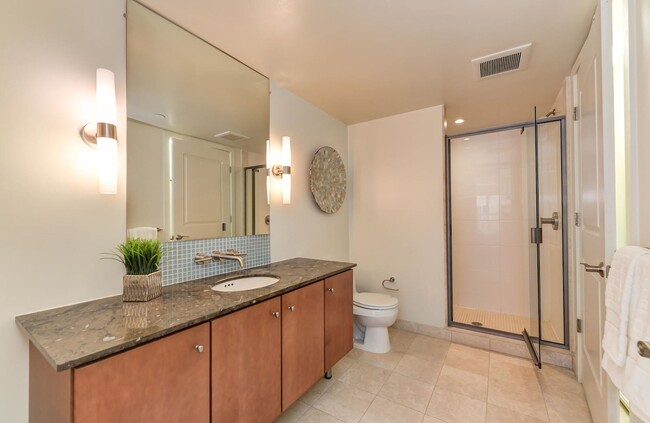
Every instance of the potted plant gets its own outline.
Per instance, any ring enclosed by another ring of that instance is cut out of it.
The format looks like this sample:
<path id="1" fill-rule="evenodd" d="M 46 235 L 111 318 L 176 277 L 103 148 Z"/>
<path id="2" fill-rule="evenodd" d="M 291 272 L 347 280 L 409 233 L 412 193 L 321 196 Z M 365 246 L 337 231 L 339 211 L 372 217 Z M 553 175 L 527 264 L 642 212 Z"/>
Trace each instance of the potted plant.
<path id="1" fill-rule="evenodd" d="M 121 262 L 127 271 L 123 278 L 123 301 L 148 301 L 162 295 L 162 273 L 159 269 L 160 262 L 164 254 L 163 244 L 160 241 L 147 239 L 135 238 L 127 240 L 116 247 L 114 252 L 107 253 L 112 256 L 108 258 Z"/>

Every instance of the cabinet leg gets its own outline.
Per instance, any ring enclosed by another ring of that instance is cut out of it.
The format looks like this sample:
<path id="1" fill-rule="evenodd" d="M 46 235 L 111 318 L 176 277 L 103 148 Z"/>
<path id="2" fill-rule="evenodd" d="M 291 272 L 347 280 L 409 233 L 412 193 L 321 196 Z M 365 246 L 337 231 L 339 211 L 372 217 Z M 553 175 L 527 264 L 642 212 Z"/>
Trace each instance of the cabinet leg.
<path id="1" fill-rule="evenodd" d="M 325 374 L 325 376 L 324 374 L 325 379 L 331 379 L 332 377 L 332 370 L 330 369 L 328 369 Z"/>

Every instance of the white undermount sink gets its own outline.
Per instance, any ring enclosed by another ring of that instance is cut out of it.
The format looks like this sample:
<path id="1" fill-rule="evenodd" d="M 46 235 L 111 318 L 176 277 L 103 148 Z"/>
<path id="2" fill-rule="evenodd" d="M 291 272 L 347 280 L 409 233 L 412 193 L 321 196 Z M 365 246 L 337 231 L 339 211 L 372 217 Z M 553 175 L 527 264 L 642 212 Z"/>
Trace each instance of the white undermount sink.
<path id="1" fill-rule="evenodd" d="M 251 290 L 269 286 L 279 281 L 279 278 L 272 276 L 242 276 L 242 277 L 226 280 L 215 285 L 210 289 L 220 292 L 230 292 Z"/>

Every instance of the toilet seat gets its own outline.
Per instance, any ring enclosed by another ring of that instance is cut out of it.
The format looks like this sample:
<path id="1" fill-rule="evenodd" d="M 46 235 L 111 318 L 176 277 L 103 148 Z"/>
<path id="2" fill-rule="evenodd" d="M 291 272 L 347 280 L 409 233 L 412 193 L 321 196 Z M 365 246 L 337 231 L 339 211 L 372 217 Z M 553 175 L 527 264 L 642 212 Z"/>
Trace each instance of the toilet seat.
<path id="1" fill-rule="evenodd" d="M 397 298 L 384 294 L 365 292 L 367 293 L 355 293 L 353 297 L 353 304 L 358 307 L 371 310 L 388 310 L 397 308 L 398 304 Z"/>

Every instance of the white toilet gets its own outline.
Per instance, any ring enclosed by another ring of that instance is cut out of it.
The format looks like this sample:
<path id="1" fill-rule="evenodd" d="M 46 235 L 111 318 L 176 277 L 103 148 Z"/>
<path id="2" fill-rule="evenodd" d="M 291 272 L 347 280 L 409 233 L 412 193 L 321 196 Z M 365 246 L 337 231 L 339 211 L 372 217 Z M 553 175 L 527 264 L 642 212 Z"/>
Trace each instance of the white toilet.
<path id="1" fill-rule="evenodd" d="M 388 327 L 395 323 L 398 313 L 398 299 L 387 294 L 371 293 L 358 293 L 355 288 L 353 296 L 354 331 L 355 347 L 369 352 L 378 353 L 385 353 L 390 351 L 390 344 L 388 331 Z"/>

